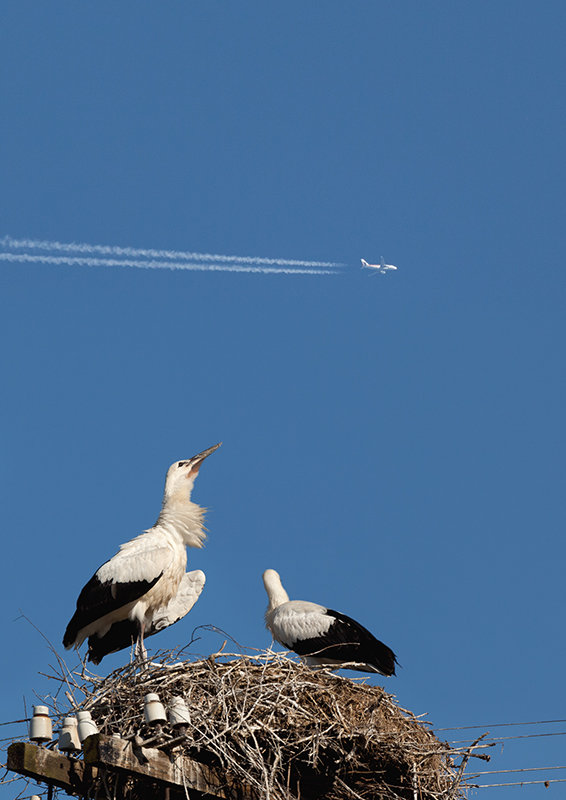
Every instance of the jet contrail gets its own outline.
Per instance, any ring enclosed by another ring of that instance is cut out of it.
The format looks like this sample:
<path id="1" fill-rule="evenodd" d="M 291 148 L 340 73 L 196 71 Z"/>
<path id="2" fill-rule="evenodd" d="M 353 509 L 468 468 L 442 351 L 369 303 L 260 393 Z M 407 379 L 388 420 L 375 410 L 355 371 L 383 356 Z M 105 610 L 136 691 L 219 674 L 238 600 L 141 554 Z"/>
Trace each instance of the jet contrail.
<path id="1" fill-rule="evenodd" d="M 207 253 L 202 253 L 168 250 L 162 250 L 100 245 L 94 245 L 83 243 L 64 243 L 56 241 L 50 241 L 27 239 L 14 239 L 8 235 L 0 239 L 0 244 L 12 249 L 23 250 L 45 250 L 49 252 L 80 253 L 88 255 L 125 256 L 137 258 L 170 259 L 178 262 L 197 261 L 202 264 L 206 262 L 291 267 L 305 267 L 317 269 L 328 267 L 338 267 L 343 265 L 335 262 L 317 261 L 311 261 L 250 256 L 231 256 Z"/>
<path id="2" fill-rule="evenodd" d="M 33 255 L 25 253 L 12 253 L 0 252 L 0 261 L 55 264 L 60 265 L 98 267 L 127 267 L 143 269 L 162 269 L 192 271 L 217 271 L 247 273 L 274 274 L 292 274 L 329 275 L 337 274 L 327 270 L 307 268 L 278 267 L 228 264 L 143 260 L 100 258 L 86 256 L 67 256 Z"/>

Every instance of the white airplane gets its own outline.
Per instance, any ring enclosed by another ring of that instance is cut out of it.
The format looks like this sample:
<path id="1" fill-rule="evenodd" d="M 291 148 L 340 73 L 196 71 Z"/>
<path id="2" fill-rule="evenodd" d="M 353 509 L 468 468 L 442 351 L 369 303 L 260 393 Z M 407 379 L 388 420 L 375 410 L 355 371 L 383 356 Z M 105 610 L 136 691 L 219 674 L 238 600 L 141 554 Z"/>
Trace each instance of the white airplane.
<path id="1" fill-rule="evenodd" d="M 383 257 L 382 256 L 380 264 L 371 264 L 363 259 L 361 259 L 362 268 L 368 268 L 378 270 L 381 274 L 385 274 L 387 271 L 399 269 L 395 266 L 390 264 L 385 264 Z"/>

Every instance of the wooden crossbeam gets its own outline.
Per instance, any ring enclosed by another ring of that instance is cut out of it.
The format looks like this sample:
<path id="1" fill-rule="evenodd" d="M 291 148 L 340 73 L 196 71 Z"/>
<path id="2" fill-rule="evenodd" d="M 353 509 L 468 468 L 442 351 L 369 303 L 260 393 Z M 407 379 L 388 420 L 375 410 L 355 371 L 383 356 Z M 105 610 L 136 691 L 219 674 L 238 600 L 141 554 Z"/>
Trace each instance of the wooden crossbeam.
<path id="1" fill-rule="evenodd" d="M 219 771 L 181 755 L 167 754 L 155 748 L 134 748 L 133 744 L 127 740 L 95 734 L 87 738 L 83 744 L 85 764 L 102 767 L 140 779 L 149 780 L 173 789 L 196 791 L 221 800 L 238 800 L 242 798 L 251 798 L 251 793 L 241 786 L 230 786 L 226 779 Z"/>
<path id="2" fill-rule="evenodd" d="M 29 742 L 15 742 L 8 747 L 7 768 L 39 783 L 45 783 L 57 786 L 74 795 L 85 796 L 97 774 L 97 768 L 66 756 Z"/>
<path id="3" fill-rule="evenodd" d="M 167 754 L 158 749 L 134 747 L 128 740 L 96 734 L 87 738 L 83 743 L 84 760 L 79 760 L 28 742 L 13 743 L 8 749 L 8 769 L 35 780 L 39 783 L 58 786 L 73 795 L 86 796 L 101 770 L 129 777 L 141 785 L 146 784 L 149 797 L 156 785 L 167 791 L 171 800 L 187 796 L 187 790 L 194 799 L 205 797 L 211 800 L 257 800 L 257 795 L 247 786 L 231 784 L 220 771 L 176 753 Z"/>

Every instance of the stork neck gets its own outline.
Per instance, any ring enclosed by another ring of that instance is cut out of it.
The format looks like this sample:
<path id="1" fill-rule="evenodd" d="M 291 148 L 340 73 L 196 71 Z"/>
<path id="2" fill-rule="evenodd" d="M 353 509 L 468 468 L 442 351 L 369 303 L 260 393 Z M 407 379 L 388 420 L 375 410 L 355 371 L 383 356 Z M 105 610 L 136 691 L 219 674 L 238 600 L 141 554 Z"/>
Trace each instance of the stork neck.
<path id="1" fill-rule="evenodd" d="M 189 502 L 178 503 L 170 500 L 163 506 L 156 524 L 165 529 L 174 532 L 181 537 L 186 546 L 202 548 L 207 535 L 204 530 L 204 510 L 195 503 Z"/>
<path id="2" fill-rule="evenodd" d="M 289 597 L 282 585 L 270 585 L 268 588 L 268 600 L 269 598 L 268 612 L 289 601 Z"/>

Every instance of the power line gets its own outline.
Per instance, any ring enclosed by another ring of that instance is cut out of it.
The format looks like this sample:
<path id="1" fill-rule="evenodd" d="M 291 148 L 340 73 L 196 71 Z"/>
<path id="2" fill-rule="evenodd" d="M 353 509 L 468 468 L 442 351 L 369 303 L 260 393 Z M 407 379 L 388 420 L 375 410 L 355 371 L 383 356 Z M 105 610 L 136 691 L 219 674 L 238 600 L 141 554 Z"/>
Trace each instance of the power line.
<path id="1" fill-rule="evenodd" d="M 26 718 L 18 720 L 4 722 L 0 722 L 0 726 L 10 725 L 20 723 L 26 722 L 30 722 L 32 718 Z"/>
<path id="2" fill-rule="evenodd" d="M 566 722 L 566 719 L 558 719 L 554 720 L 546 720 L 522 722 L 509 722 L 480 725 L 477 724 L 464 726 L 452 727 L 434 728 L 434 732 L 442 731 L 476 729 L 500 727 L 507 726 L 513 726 L 534 725 L 545 724 L 562 723 Z"/>
<path id="3" fill-rule="evenodd" d="M 483 775 L 521 772 L 534 771 L 558 770 L 566 769 L 566 766 L 550 766 L 546 767 L 522 768 L 494 770 L 475 772 L 472 777 L 474 778 Z"/>
<path id="4" fill-rule="evenodd" d="M 500 737 L 492 737 L 484 741 L 495 742 L 518 739 L 537 738 L 542 737 L 561 736 L 566 735 L 566 731 L 562 732 L 555 732 L 536 734 L 528 734 Z M 454 740 L 449 742 L 449 744 L 464 744 L 476 740 Z"/>
<path id="5" fill-rule="evenodd" d="M 488 784 L 467 784 L 467 788 L 488 788 L 504 786 L 521 786 L 531 784 L 542 784 L 546 786 L 552 783 L 566 782 L 566 778 L 562 778 L 558 779 L 540 780 L 524 781 Z"/>

